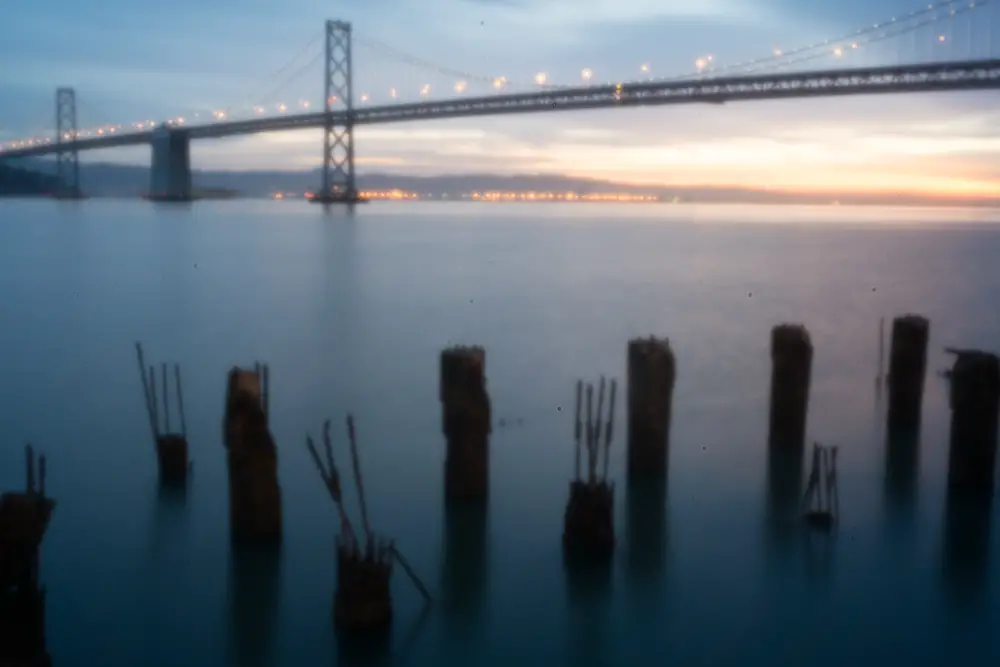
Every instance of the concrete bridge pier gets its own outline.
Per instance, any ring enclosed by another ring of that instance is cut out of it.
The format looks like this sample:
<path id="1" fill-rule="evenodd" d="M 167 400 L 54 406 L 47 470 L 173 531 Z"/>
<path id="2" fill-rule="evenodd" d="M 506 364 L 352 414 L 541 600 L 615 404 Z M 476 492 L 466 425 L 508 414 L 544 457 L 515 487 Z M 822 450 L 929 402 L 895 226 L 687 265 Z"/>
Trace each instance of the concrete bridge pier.
<path id="1" fill-rule="evenodd" d="M 187 131 L 169 129 L 166 125 L 162 125 L 153 132 L 151 140 L 152 156 L 150 187 L 147 199 L 154 201 L 187 202 L 192 200 L 192 182 L 190 166 L 190 140 Z"/>

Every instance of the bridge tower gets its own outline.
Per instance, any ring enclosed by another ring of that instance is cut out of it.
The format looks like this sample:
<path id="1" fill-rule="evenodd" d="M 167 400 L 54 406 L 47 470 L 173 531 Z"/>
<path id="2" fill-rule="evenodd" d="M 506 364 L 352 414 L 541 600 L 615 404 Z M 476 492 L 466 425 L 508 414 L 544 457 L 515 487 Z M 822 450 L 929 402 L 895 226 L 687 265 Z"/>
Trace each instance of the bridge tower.
<path id="1" fill-rule="evenodd" d="M 324 128 L 324 158 L 321 190 L 312 201 L 322 203 L 355 203 L 359 201 L 355 180 L 353 135 L 354 123 L 352 73 L 351 23 L 329 19 L 326 23 L 326 53 L 324 95 L 326 114 Z M 339 110 L 346 111 L 344 122 L 335 121 L 333 113 Z"/>
<path id="2" fill-rule="evenodd" d="M 76 146 L 77 136 L 77 120 L 75 90 L 67 87 L 59 87 L 56 92 L 56 143 L 57 147 L 56 160 L 56 174 L 59 182 L 56 197 L 63 199 L 74 199 L 81 198 L 82 194 L 80 189 L 78 151 Z"/>

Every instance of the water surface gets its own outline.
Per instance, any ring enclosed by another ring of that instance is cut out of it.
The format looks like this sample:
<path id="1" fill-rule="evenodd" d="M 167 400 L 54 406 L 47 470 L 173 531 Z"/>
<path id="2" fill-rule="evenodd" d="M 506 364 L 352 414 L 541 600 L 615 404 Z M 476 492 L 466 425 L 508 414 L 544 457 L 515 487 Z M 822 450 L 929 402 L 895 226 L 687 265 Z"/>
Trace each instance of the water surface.
<path id="1" fill-rule="evenodd" d="M 341 420 L 348 410 L 356 414 L 372 522 L 394 538 L 438 599 L 421 623 L 421 599 L 399 572 L 394 578 L 394 665 L 861 664 L 997 664 L 1000 654 L 996 537 L 1000 512 L 946 521 L 947 386 L 932 374 L 928 379 L 918 461 L 889 457 L 875 388 L 878 318 L 915 310 L 932 319 L 930 371 L 946 367 L 945 344 L 1000 349 L 1000 228 L 992 211 L 770 207 L 371 204 L 349 217 L 294 202 L 202 202 L 190 208 L 93 200 L 81 203 L 0 202 L 0 350 L 4 354 L 0 415 L 0 487 L 23 484 L 22 443 L 29 439 L 49 455 L 49 490 L 60 502 L 43 549 L 50 647 L 56 665 L 329 665 L 338 660 L 331 624 L 336 516 L 303 443 L 329 417 L 335 419 L 335 446 L 346 456 Z M 573 461 L 571 404 L 576 377 L 623 376 L 626 341 L 650 333 L 669 336 L 678 358 L 669 485 L 664 492 L 625 493 L 622 429 L 613 448 L 619 546 L 610 585 L 585 588 L 567 580 L 560 556 L 561 523 Z M 781 497 L 795 476 L 769 474 L 766 442 L 770 328 L 783 320 L 806 323 L 815 344 L 809 437 L 838 445 L 842 525 L 834 541 L 806 541 Z M 221 427 L 225 372 L 258 359 L 271 363 L 271 407 L 284 499 L 285 539 L 280 561 L 231 562 Z M 452 342 L 486 346 L 488 382 L 498 426 L 492 437 L 491 503 L 486 526 L 467 516 L 445 520 L 442 496 L 443 453 L 437 386 L 438 351 Z M 179 503 L 160 498 L 132 344 L 142 339 L 151 361 L 180 361 L 195 469 L 188 497 Z"/>

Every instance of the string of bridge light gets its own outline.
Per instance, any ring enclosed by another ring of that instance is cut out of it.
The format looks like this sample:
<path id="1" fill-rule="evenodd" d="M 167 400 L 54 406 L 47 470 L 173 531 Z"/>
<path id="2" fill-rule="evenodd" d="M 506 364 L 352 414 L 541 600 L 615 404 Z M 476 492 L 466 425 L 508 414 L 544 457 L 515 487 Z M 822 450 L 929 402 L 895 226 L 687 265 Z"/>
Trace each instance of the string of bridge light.
<path id="1" fill-rule="evenodd" d="M 920 28 L 930 26 L 938 22 L 938 17 L 932 17 L 891 32 L 892 25 L 888 30 L 863 40 L 856 40 L 847 45 L 836 45 L 830 52 L 835 57 L 840 58 L 852 51 L 860 49 L 864 46 L 884 41 L 916 32 Z M 979 7 L 987 5 L 992 0 L 978 0 L 978 2 L 950 11 L 949 18 L 969 12 Z M 823 57 L 826 53 L 804 55 L 782 64 L 782 66 L 798 64 Z M 948 41 L 944 34 L 938 34 L 931 43 L 942 44 Z"/>
<path id="2" fill-rule="evenodd" d="M 736 70 L 755 71 L 761 67 L 783 67 L 828 56 L 839 57 L 868 45 L 914 32 L 919 29 L 989 5 L 992 0 L 976 0 L 961 3 L 955 0 L 945 0 L 858 30 L 838 39 L 830 39 L 787 51 L 774 49 L 770 56 L 712 68 L 713 55 L 703 56 L 695 60 L 695 72 L 649 80 L 654 81 L 682 80 Z M 431 69 L 442 75 L 462 78 L 452 86 L 455 93 L 462 94 L 467 90 L 469 81 L 489 84 L 497 92 L 511 85 L 506 77 L 478 75 L 441 66 L 420 58 L 406 54 L 376 40 L 355 38 L 358 45 L 391 54 L 392 58 L 423 69 Z M 147 120 L 127 124 L 112 124 L 65 134 L 62 139 L 93 138 L 135 131 L 150 131 L 158 125 L 155 121 Z M 280 102 L 274 105 L 255 104 L 250 107 L 253 116 L 265 115 L 271 108 L 279 114 L 301 109 L 304 113 L 314 107 L 313 100 L 301 99 L 293 103 Z M 203 112 L 215 122 L 230 120 L 232 113 L 231 107 L 224 110 L 198 110 L 189 115 L 179 115 L 162 122 L 169 127 L 190 124 L 190 116 L 199 119 Z M 0 151 L 53 144 L 52 137 L 33 137 L 0 144 Z M 280 86 L 278 92 L 311 67 L 326 51 L 322 50 Z M 534 77 L 535 86 L 551 89 L 568 88 L 572 86 L 549 84 L 547 73 L 539 72 Z M 585 67 L 581 72 L 581 79 L 587 84 L 594 78 L 594 70 Z M 420 98 L 429 98 L 432 85 L 424 83 L 419 89 Z M 371 94 L 362 91 L 357 100 L 363 105 L 371 100 Z M 388 90 L 390 99 L 399 99 L 399 90 L 394 86 Z M 651 68 L 648 62 L 639 66 L 640 72 L 649 73 Z M 942 43 L 947 41 L 942 33 L 935 41 Z M 274 74 L 280 74 L 290 66 L 290 62 Z M 947 15 L 935 14 L 942 9 L 947 9 Z M 307 49 L 302 49 L 292 60 L 297 59 Z M 338 101 L 335 97 L 327 101 L 332 105 Z"/>
<path id="3" fill-rule="evenodd" d="M 712 76 L 735 71 L 755 71 L 763 67 L 784 67 L 824 57 L 841 58 L 850 51 L 857 50 L 864 46 L 909 34 L 925 27 L 988 5 L 992 0 L 976 0 L 963 4 L 956 0 L 945 0 L 853 31 L 836 39 L 830 39 L 785 51 L 775 48 L 770 55 L 728 65 L 714 66 L 714 55 L 705 55 L 694 60 L 695 71 L 669 77 L 649 78 L 648 81 L 665 82 Z M 366 40 L 365 45 L 385 53 L 407 64 L 433 70 L 438 74 L 463 76 L 453 87 L 454 93 L 461 94 L 467 91 L 469 80 L 487 83 L 497 92 L 512 86 L 506 76 L 488 76 L 459 72 L 404 53 L 374 40 Z M 575 87 L 580 84 L 559 85 L 551 84 L 547 72 L 538 72 L 534 78 L 534 85 L 544 89 L 562 89 Z M 596 75 L 592 68 L 582 68 L 580 75 L 584 84 L 590 84 Z M 428 97 L 431 89 L 430 83 L 420 87 L 420 97 Z M 649 62 L 639 65 L 639 71 L 647 75 L 652 71 Z M 398 89 L 389 88 L 389 97 L 394 100 L 398 98 Z M 358 99 L 363 103 L 369 101 L 370 96 L 363 92 Z M 946 41 L 944 35 L 938 35 L 935 41 L 941 43 Z M 948 10 L 945 15 L 937 14 L 943 9 Z"/>
<path id="4" fill-rule="evenodd" d="M 991 0 L 975 0 L 958 9 L 961 0 L 943 0 L 902 15 L 858 29 L 840 37 L 788 50 L 775 48 L 770 55 L 728 65 L 714 66 L 714 56 L 708 55 L 696 58 L 694 71 L 668 77 L 648 78 L 649 81 L 673 81 L 719 74 L 736 70 L 758 69 L 762 65 L 773 63 L 780 66 L 828 55 L 838 57 L 844 56 L 845 47 L 829 48 L 831 44 L 847 43 L 853 49 L 858 49 L 860 45 L 880 41 L 883 37 L 876 39 L 868 36 L 889 26 L 901 25 L 945 8 L 950 10 L 947 16 L 933 15 L 931 19 L 914 24 L 888 36 L 894 37 L 989 4 Z M 453 86 L 456 93 L 464 93 L 471 79 L 488 83 L 496 90 L 512 87 L 525 88 L 524 84 L 514 85 L 504 76 L 486 76 L 460 72 L 402 52 L 386 44 L 370 39 L 363 44 L 389 55 L 406 64 L 421 67 L 446 76 L 453 75 L 460 80 Z M 550 89 L 572 88 L 579 84 L 551 84 L 547 72 L 538 72 L 534 77 L 535 86 Z M 582 68 L 581 79 L 587 85 L 593 80 L 595 73 L 592 68 Z M 649 74 L 653 68 L 647 61 L 639 66 L 640 73 Z M 800 56 L 811 51 L 821 51 L 806 58 Z M 396 99 L 396 88 L 390 90 L 390 97 Z M 425 83 L 422 92 L 429 88 Z"/>

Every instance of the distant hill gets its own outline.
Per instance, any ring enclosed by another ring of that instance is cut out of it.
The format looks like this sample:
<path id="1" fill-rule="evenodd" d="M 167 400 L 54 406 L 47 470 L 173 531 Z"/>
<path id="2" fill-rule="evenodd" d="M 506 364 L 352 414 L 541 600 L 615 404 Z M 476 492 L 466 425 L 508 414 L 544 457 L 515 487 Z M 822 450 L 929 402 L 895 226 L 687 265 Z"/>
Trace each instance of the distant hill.
<path id="1" fill-rule="evenodd" d="M 834 202 L 849 205 L 980 206 L 1000 206 L 1000 199 L 969 197 L 962 198 L 925 196 L 902 193 L 860 194 L 842 194 L 789 192 L 770 189 L 700 186 L 648 186 L 619 183 L 609 180 L 540 174 L 508 175 L 486 174 L 456 174 L 432 176 L 415 176 L 388 174 L 359 174 L 358 189 L 382 191 L 396 189 L 417 193 L 425 198 L 456 197 L 464 193 L 490 191 L 521 192 L 573 192 L 581 195 L 608 193 L 655 196 L 661 200 L 694 203 L 827 204 Z M 321 182 L 321 169 L 295 171 L 193 171 L 193 186 L 197 191 L 244 197 L 271 197 L 276 193 L 303 193 L 316 190 Z M 149 168 L 144 166 L 97 163 L 81 165 L 81 186 L 86 194 L 93 197 L 139 197 L 149 189 Z M 21 170 L 15 170 L 12 183 L 24 189 L 19 194 L 29 194 L 52 189 L 55 162 L 44 159 L 18 160 L 18 167 L 36 172 L 39 180 L 29 183 L 17 180 L 27 178 Z"/>
<path id="2" fill-rule="evenodd" d="M 54 176 L 7 165 L 0 163 L 0 196 L 41 196 L 51 194 L 56 190 L 57 180 Z"/>

